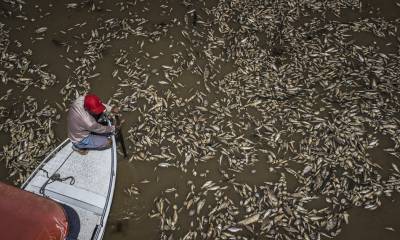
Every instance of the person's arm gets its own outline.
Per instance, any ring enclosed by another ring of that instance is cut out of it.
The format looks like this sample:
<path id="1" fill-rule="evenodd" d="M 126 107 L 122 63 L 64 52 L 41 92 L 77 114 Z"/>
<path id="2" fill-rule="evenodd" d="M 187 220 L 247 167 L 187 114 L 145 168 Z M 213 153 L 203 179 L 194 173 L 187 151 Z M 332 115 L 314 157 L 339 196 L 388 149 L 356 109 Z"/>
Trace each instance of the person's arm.
<path id="1" fill-rule="evenodd" d="M 98 133 L 114 133 L 115 131 L 115 127 L 113 126 L 106 126 L 98 123 L 93 117 L 88 114 L 87 114 L 84 121 L 85 127 L 86 130 L 91 132 Z"/>
<path id="2" fill-rule="evenodd" d="M 96 133 L 114 133 L 115 131 L 115 126 L 107 126 L 100 124 L 96 122 L 94 122 L 88 125 L 88 131 Z"/>

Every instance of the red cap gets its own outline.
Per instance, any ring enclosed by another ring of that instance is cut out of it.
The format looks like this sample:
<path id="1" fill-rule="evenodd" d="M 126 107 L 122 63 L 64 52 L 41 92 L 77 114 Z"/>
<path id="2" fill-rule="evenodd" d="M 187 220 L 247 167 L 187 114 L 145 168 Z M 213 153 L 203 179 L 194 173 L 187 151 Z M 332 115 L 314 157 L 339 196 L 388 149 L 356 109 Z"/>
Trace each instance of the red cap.
<path id="1" fill-rule="evenodd" d="M 84 105 L 85 109 L 95 114 L 100 114 L 104 112 L 105 108 L 105 107 L 102 103 L 99 97 L 93 94 L 87 94 L 85 97 L 84 101 Z"/>

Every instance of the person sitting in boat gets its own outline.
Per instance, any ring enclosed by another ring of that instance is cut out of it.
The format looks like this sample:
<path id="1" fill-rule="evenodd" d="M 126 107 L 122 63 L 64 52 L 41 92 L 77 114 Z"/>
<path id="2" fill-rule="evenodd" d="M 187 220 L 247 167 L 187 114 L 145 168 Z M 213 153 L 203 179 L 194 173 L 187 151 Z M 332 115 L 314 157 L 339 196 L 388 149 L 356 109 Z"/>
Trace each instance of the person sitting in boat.
<path id="1" fill-rule="evenodd" d="M 78 97 L 72 104 L 69 110 L 67 119 L 68 131 L 68 136 L 73 145 L 73 149 L 81 154 L 87 154 L 88 150 L 103 150 L 111 147 L 112 143 L 110 136 L 115 133 L 115 126 L 111 126 L 100 124 L 99 121 L 104 118 L 106 112 L 118 113 L 119 111 L 118 107 L 112 107 L 106 104 L 102 103 L 99 97 L 93 94 L 86 94 L 88 95 Z"/>

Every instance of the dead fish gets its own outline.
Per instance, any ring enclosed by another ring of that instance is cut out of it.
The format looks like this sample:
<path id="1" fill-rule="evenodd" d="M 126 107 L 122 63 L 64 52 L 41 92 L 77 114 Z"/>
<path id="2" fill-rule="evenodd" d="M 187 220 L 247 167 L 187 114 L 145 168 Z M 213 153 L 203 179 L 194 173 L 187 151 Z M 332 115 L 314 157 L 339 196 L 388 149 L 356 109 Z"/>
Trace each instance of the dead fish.
<path id="1" fill-rule="evenodd" d="M 39 34 L 47 31 L 48 28 L 46 27 L 41 27 L 37 29 L 36 28 L 35 33 Z"/>
<path id="2" fill-rule="evenodd" d="M 249 217 L 238 222 L 238 224 L 243 225 L 248 225 L 254 223 L 258 221 L 260 217 L 260 213 L 256 213 L 258 214 L 255 214 Z"/>

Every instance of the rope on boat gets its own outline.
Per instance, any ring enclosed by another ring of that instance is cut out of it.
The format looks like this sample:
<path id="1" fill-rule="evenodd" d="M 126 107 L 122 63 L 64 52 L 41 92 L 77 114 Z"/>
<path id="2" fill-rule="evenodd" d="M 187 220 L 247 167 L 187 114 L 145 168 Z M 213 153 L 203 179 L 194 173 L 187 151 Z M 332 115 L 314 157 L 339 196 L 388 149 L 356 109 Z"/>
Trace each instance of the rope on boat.
<path id="1" fill-rule="evenodd" d="M 43 171 L 44 171 L 48 179 L 47 180 L 41 187 L 39 191 L 39 193 L 45 196 L 45 194 L 44 192 L 47 185 L 57 181 L 62 182 L 67 181 L 69 178 L 70 180 L 69 184 L 72 185 L 75 183 L 75 179 L 73 176 L 69 176 L 64 178 L 61 178 L 61 176 L 59 173 L 55 173 L 52 175 L 50 177 L 48 171 L 44 169 L 39 169 Z"/>
<path id="2" fill-rule="evenodd" d="M 42 185 L 39 191 L 39 192 L 42 196 L 46 196 L 45 193 L 45 189 L 47 186 L 47 185 L 57 181 L 62 182 L 66 181 L 66 180 L 70 179 L 70 183 L 68 184 L 72 185 L 75 183 L 75 179 L 73 176 L 69 176 L 64 178 L 61 178 L 61 175 L 58 173 L 57 172 L 65 163 L 71 155 L 73 151 L 71 151 L 68 156 L 69 157 L 66 157 L 64 161 L 52 175 L 50 177 L 48 171 L 42 168 L 38 169 L 41 170 L 45 173 L 47 178 L 46 182 Z"/>

